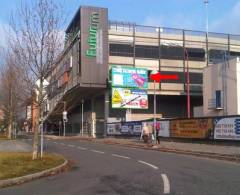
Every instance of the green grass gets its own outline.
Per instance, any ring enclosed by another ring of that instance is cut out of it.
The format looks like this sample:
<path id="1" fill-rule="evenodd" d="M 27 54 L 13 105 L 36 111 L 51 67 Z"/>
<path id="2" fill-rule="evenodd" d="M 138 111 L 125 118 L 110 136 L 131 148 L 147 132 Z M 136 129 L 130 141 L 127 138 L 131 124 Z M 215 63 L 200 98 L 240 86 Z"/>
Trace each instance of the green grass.
<path id="1" fill-rule="evenodd" d="M 0 180 L 13 178 L 22 176 L 38 172 L 55 167 L 63 163 L 65 160 L 61 157 L 56 155 L 48 154 L 44 154 L 43 158 L 41 159 L 36 160 L 32 160 L 32 154 L 30 153 L 8 153 L 0 152 Z"/>
<path id="2" fill-rule="evenodd" d="M 4 133 L 0 133 L 0 140 L 3 139 L 7 139 L 6 135 Z"/>

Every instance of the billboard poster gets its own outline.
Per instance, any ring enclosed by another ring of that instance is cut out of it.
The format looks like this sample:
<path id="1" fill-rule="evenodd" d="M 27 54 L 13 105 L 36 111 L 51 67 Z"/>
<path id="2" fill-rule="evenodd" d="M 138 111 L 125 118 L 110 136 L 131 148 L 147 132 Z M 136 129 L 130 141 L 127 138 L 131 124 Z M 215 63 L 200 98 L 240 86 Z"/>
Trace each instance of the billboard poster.
<path id="1" fill-rule="evenodd" d="M 159 130 L 159 136 L 162 137 L 169 137 L 170 136 L 169 127 L 169 121 L 157 121 L 157 129 L 159 125 L 160 132 Z"/>
<path id="2" fill-rule="evenodd" d="M 148 107 L 148 97 L 147 92 L 146 90 L 138 89 L 117 88 L 116 88 L 112 88 L 112 108 L 123 108 L 142 109 L 147 109 Z"/>
<path id="3" fill-rule="evenodd" d="M 170 121 L 170 135 L 171 137 L 182 138 L 201 138 L 201 139 L 205 138 L 209 138 L 212 132 L 213 128 L 213 126 L 212 119 L 186 119 L 182 120 L 174 120 Z"/>
<path id="4" fill-rule="evenodd" d="M 107 124 L 107 134 L 110 135 L 121 135 L 121 123 L 111 123 Z"/>
<path id="5" fill-rule="evenodd" d="M 219 139 L 236 140 L 240 140 L 240 117 L 232 117 L 228 118 L 216 118 L 214 121 L 214 139 Z"/>
<path id="6" fill-rule="evenodd" d="M 158 136 L 163 137 L 168 137 L 170 136 L 169 127 L 169 121 L 156 121 L 156 129 L 159 130 Z M 154 129 L 153 126 L 153 122 L 151 121 L 152 122 L 147 122 L 146 121 L 147 125 L 151 125 L 152 126 L 152 130 Z"/>
<path id="7" fill-rule="evenodd" d="M 142 131 L 142 123 L 140 120 L 139 122 L 137 121 L 135 122 L 125 122 L 122 124 L 121 133 L 127 135 L 140 135 Z"/>
<path id="8" fill-rule="evenodd" d="M 117 66 L 113 66 L 112 69 L 112 87 L 117 87 L 136 88 L 147 89 L 148 87 L 148 74 L 147 69 L 125 67 Z"/>

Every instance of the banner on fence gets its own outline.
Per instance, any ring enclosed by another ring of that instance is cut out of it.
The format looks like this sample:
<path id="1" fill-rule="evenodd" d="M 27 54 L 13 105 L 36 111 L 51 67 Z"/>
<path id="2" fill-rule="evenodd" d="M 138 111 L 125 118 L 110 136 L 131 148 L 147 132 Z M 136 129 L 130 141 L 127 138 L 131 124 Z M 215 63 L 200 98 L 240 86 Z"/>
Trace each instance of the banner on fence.
<path id="1" fill-rule="evenodd" d="M 221 139 L 236 140 L 240 140 L 240 117 L 231 117 L 227 118 L 216 118 L 214 121 L 214 139 Z"/>
<path id="2" fill-rule="evenodd" d="M 164 137 L 168 137 L 170 136 L 169 129 L 169 121 L 156 121 L 156 129 L 159 130 L 158 136 Z M 152 122 L 147 122 L 146 121 L 147 125 L 151 125 L 153 127 L 153 122 L 151 121 Z M 152 128 L 153 131 L 154 128 Z"/>
<path id="3" fill-rule="evenodd" d="M 170 135 L 171 137 L 182 138 L 209 138 L 211 134 L 213 127 L 212 119 L 187 119 L 183 120 L 176 120 L 170 121 Z"/>
<path id="4" fill-rule="evenodd" d="M 142 123 L 137 121 L 135 122 L 126 122 L 122 124 L 122 126 L 121 133 L 127 135 L 125 134 L 130 135 L 140 135 L 142 130 Z"/>
<path id="5" fill-rule="evenodd" d="M 107 124 L 107 134 L 110 135 L 121 135 L 121 123 L 111 123 Z"/>

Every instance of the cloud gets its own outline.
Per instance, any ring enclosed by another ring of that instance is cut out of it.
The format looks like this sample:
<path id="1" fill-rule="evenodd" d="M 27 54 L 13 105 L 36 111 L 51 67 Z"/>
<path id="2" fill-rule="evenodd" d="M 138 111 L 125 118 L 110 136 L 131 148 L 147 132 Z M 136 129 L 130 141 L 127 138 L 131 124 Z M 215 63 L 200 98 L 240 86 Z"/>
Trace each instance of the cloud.
<path id="1" fill-rule="evenodd" d="M 211 23 L 210 23 L 209 27 L 210 31 L 222 32 L 225 33 L 236 34 L 240 34 L 240 19 L 239 21 L 240 15 L 240 1 L 238 1 L 235 5 L 230 11 L 230 12 L 225 14 L 224 17 L 217 20 Z"/>

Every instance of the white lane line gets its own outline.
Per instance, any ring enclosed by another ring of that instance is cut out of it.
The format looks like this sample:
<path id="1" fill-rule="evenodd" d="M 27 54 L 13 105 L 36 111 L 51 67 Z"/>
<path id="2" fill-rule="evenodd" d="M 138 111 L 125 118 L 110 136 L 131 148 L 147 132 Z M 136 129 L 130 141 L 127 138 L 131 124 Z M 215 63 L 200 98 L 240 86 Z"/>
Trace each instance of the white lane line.
<path id="1" fill-rule="evenodd" d="M 96 153 L 104 154 L 106 152 L 95 150 L 89 150 Z"/>
<path id="2" fill-rule="evenodd" d="M 62 145 L 66 145 L 64 143 L 60 143 Z"/>
<path id="3" fill-rule="evenodd" d="M 52 143 L 57 144 L 57 142 L 54 142 Z"/>
<path id="4" fill-rule="evenodd" d="M 70 144 L 67 146 L 71 147 L 75 147 L 76 146 Z"/>
<path id="5" fill-rule="evenodd" d="M 76 148 L 83 150 L 88 150 L 86 148 L 79 146 Z"/>
<path id="6" fill-rule="evenodd" d="M 169 194 L 170 192 L 170 183 L 166 174 L 161 174 L 161 176 L 163 180 L 164 188 L 164 192 L 165 194 Z"/>
<path id="7" fill-rule="evenodd" d="M 112 154 L 112 156 L 119 157 L 119 158 L 130 159 L 130 157 L 120 155 L 116 154 Z"/>
<path id="8" fill-rule="evenodd" d="M 149 166 L 157 170 L 158 169 L 160 169 L 156 166 L 151 164 L 144 161 L 138 160 L 138 162 Z"/>

